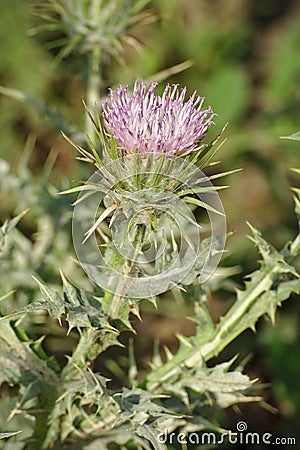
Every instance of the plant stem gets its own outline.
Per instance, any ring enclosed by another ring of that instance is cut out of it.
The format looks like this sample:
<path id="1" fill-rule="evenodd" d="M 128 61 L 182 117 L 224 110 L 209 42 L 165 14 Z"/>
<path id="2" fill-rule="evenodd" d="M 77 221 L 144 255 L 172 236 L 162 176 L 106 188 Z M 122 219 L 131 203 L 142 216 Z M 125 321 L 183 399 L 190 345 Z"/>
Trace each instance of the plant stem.
<path id="1" fill-rule="evenodd" d="M 240 330 L 235 329 L 235 324 L 239 323 L 245 313 L 255 301 L 258 298 L 271 287 L 279 272 L 277 264 L 271 266 L 267 273 L 262 274 L 261 280 L 254 286 L 242 303 L 236 302 L 222 319 L 217 327 L 216 332 L 210 341 L 202 345 L 185 348 L 177 353 L 174 357 L 163 366 L 153 370 L 150 373 L 146 381 L 148 390 L 152 391 L 158 388 L 161 383 L 177 375 L 181 371 L 182 363 L 186 366 L 191 367 L 204 360 L 207 361 L 218 354 L 231 342 L 240 334 Z"/>
<path id="2" fill-rule="evenodd" d="M 234 331 L 234 325 L 240 321 L 240 320 L 257 298 L 258 298 L 271 287 L 274 279 L 275 279 L 278 272 L 278 267 L 276 266 L 271 267 L 268 273 L 264 274 L 261 280 L 248 295 L 246 301 L 244 301 L 240 304 L 236 301 L 232 307 L 225 316 L 224 319 L 220 325 L 218 331 L 213 340 L 203 345 L 201 351 L 202 357 L 206 360 L 208 360 L 220 353 L 227 345 L 235 339 L 236 335 Z M 193 356 L 188 359 L 187 364 L 193 364 Z"/>
<path id="3" fill-rule="evenodd" d="M 124 264 L 122 272 L 122 277 L 118 284 L 116 288 L 116 292 L 120 292 L 125 291 L 126 285 L 126 277 L 130 277 L 135 269 L 135 265 L 138 255 L 141 250 L 143 243 L 146 229 L 145 225 L 137 225 L 135 229 L 132 245 L 133 243 L 133 254 L 128 256 Z M 107 297 L 110 301 L 110 305 L 108 311 L 108 315 L 111 321 L 118 317 L 118 313 L 122 305 L 125 295 L 115 293 L 113 294 L 107 292 Z M 109 298 L 111 294 L 113 297 Z"/>
<path id="4" fill-rule="evenodd" d="M 86 102 L 88 110 L 92 113 L 95 106 L 100 99 L 101 79 L 101 49 L 99 46 L 95 46 L 92 52 L 89 56 L 89 62 L 88 77 L 86 93 Z M 86 112 L 86 131 L 90 138 L 92 142 L 94 142 L 95 134 L 95 130 L 93 124 L 90 119 Z"/>

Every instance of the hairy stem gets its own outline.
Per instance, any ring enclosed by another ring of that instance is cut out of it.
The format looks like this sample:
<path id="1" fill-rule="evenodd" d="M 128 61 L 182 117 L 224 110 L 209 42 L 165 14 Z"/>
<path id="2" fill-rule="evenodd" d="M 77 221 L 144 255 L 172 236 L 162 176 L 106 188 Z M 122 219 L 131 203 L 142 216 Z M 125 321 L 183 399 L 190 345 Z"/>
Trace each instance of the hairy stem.
<path id="1" fill-rule="evenodd" d="M 133 240 L 133 254 L 129 255 L 128 256 L 124 264 L 122 272 L 122 277 L 117 285 L 114 293 L 107 292 L 106 294 L 110 302 L 108 313 L 110 320 L 114 320 L 118 317 L 118 313 L 121 307 L 125 297 L 122 293 L 125 292 L 127 282 L 125 277 L 131 277 L 135 269 L 135 266 L 138 255 L 142 248 L 144 240 L 146 229 L 145 225 L 137 225 L 135 229 Z M 118 293 L 122 292 L 121 294 Z"/>

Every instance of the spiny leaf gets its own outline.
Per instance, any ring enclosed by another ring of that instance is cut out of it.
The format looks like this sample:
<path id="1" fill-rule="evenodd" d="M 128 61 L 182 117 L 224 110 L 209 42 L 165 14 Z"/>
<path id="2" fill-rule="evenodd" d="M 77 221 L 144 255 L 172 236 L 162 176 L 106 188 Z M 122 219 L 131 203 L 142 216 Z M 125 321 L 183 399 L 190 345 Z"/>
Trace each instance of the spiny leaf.
<path id="1" fill-rule="evenodd" d="M 73 327 L 93 328 L 96 329 L 107 330 L 114 333 L 114 330 L 108 322 L 103 313 L 101 304 L 102 300 L 97 299 L 97 297 L 83 290 L 77 288 L 68 281 L 62 273 L 63 287 L 63 295 L 60 294 L 35 278 L 44 297 L 43 301 L 36 301 L 0 319 L 0 320 L 7 319 L 30 312 L 38 311 L 42 309 L 47 310 L 49 314 L 60 322 L 64 316 L 69 324 L 69 333 Z"/>
<path id="2" fill-rule="evenodd" d="M 55 384 L 57 380 L 57 366 L 54 367 L 54 361 L 47 357 L 42 356 L 38 348 L 34 346 L 34 341 L 30 340 L 20 328 L 15 324 L 10 324 L 8 320 L 3 320 L 6 318 L 1 318 L 0 325 L 0 336 L 1 352 L 0 356 L 1 368 L 0 384 L 4 381 L 8 381 L 9 384 L 16 384 L 22 380 L 25 385 L 34 379 L 51 384 Z"/>
<path id="3" fill-rule="evenodd" d="M 237 299 L 227 313 L 207 336 L 207 340 L 203 341 L 201 333 L 191 338 L 194 348 L 192 349 L 186 346 L 180 348 L 176 355 L 162 367 L 152 369 L 147 378 L 148 389 L 158 389 L 161 384 L 166 384 L 175 377 L 181 377 L 182 367 L 186 365 L 191 368 L 199 364 L 204 360 L 206 361 L 217 355 L 231 342 L 247 328 L 253 329 L 258 319 L 266 313 L 273 321 L 277 306 L 294 292 L 300 292 L 300 280 L 295 268 L 286 261 L 290 256 L 287 249 L 282 252 L 278 252 L 269 244 L 265 241 L 257 230 L 253 229 L 253 238 L 264 259 L 260 269 L 254 272 L 246 283 L 243 291 L 237 290 Z M 281 281 L 283 275 L 289 278 L 286 282 Z"/>

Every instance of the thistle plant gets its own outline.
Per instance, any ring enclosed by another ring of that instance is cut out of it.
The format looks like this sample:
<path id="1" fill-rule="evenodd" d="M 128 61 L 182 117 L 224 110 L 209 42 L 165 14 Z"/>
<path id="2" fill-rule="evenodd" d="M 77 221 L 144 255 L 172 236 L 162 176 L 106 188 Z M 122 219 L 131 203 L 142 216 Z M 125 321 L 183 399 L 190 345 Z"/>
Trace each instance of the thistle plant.
<path id="1" fill-rule="evenodd" d="M 220 135 L 210 143 L 205 143 L 205 132 L 212 124 L 213 113 L 210 108 L 201 110 L 202 100 L 195 94 L 184 103 L 185 92 L 167 86 L 162 97 L 154 95 L 154 83 L 147 90 L 144 82 L 137 82 L 131 95 L 124 86 L 104 100 L 102 117 L 98 115 L 97 121 L 90 115 L 97 138 L 97 148 L 91 141 L 91 149 L 87 150 L 70 141 L 80 153 L 83 160 L 96 166 L 96 173 L 80 186 L 73 187 L 66 193 L 79 192 L 73 214 L 73 240 L 81 265 L 95 284 L 94 292 L 89 292 L 78 288 L 61 274 L 63 287 L 62 294 L 37 279 L 42 298 L 0 320 L 2 351 L 0 358 L 2 367 L 1 382 L 7 381 L 12 385 L 19 385 L 19 393 L 16 405 L 9 415 L 10 420 L 21 412 L 34 418 L 30 431 L 4 435 L 20 443 L 20 448 L 31 450 L 54 448 L 109 448 L 110 443 L 125 448 L 165 449 L 169 433 L 200 433 L 206 429 L 222 432 L 214 417 L 217 408 L 223 409 L 238 403 L 261 402 L 261 398 L 255 395 L 255 384 L 233 360 L 208 367 L 207 363 L 248 327 L 254 329 L 257 319 L 267 314 L 274 323 L 276 308 L 293 293 L 300 290 L 299 276 L 293 263 L 299 252 L 299 236 L 279 252 L 266 242 L 255 228 L 251 227 L 252 237 L 263 258 L 260 268 L 250 276 L 244 290 L 238 291 L 236 301 L 219 323 L 214 324 L 206 306 L 208 276 L 212 276 L 222 254 L 225 241 L 224 216 L 216 189 L 202 171 L 209 165 L 220 144 L 216 145 Z M 166 290 L 179 294 L 192 304 L 195 335 L 189 338 L 179 335 L 179 350 L 173 355 L 167 348 L 164 356 L 155 350 L 148 374 L 141 375 L 132 348 L 128 349 L 129 363 L 126 382 L 118 389 L 109 388 L 107 379 L 93 370 L 93 361 L 105 357 L 105 350 L 119 344 L 119 338 L 124 329 L 133 330 L 131 314 L 139 315 L 140 300 L 145 298 L 155 303 Z M 21 320 L 27 313 L 45 310 L 61 323 L 67 322 L 69 333 L 76 329 L 80 339 L 63 367 L 45 353 L 40 340 L 34 341 L 21 329 Z M 215 219 L 221 219 L 222 228 L 218 227 L 202 240 L 198 237 L 207 229 L 207 223 L 198 220 L 192 209 L 196 206 Z M 19 218 L 2 228 L 3 239 L 17 225 Z M 113 128 L 116 109 L 121 127 Z M 179 117 L 183 119 L 180 133 L 176 125 Z"/>
<path id="2" fill-rule="evenodd" d="M 198 272 L 213 271 L 212 267 L 208 268 L 212 260 L 221 255 L 225 241 L 226 225 L 223 217 L 217 245 L 216 224 L 210 224 L 214 234 L 209 245 L 200 245 L 199 225 L 188 205 L 192 204 L 208 211 L 210 222 L 216 222 L 216 216 L 224 216 L 216 189 L 200 170 L 208 166 L 214 151 L 212 147 L 219 137 L 209 144 L 201 142 L 212 122 L 214 114 L 211 109 L 201 109 L 204 99 L 194 93 L 185 104 L 186 87 L 180 93 L 176 86 L 167 86 L 161 97 L 154 93 L 156 83 L 152 83 L 148 90 L 145 82 L 135 82 L 132 95 L 128 94 L 128 87 L 120 86 L 117 93 L 111 91 L 109 99 L 104 100 L 102 116 L 105 129 L 103 130 L 100 119 L 94 125 L 102 146 L 101 157 L 92 145 L 92 155 L 74 144 L 86 159 L 94 163 L 98 170 L 85 184 L 83 193 L 76 202 L 73 219 L 73 237 L 79 261 L 95 282 L 111 293 L 106 295 L 110 319 L 117 319 L 120 306 L 125 306 L 129 296 L 136 309 L 136 297 L 152 297 L 185 280 L 191 270 L 196 267 Z M 82 247 L 108 216 L 110 219 L 109 227 L 111 232 L 106 240 L 110 261 L 102 255 L 96 264 L 98 248 L 96 239 L 87 247 Z M 83 217 L 87 209 L 91 210 L 90 219 L 96 216 L 92 212 L 101 202 L 104 206 L 95 222 L 84 231 Z M 214 257 L 212 257 L 212 243 L 214 243 Z M 141 251 L 146 246 L 147 252 Z"/>

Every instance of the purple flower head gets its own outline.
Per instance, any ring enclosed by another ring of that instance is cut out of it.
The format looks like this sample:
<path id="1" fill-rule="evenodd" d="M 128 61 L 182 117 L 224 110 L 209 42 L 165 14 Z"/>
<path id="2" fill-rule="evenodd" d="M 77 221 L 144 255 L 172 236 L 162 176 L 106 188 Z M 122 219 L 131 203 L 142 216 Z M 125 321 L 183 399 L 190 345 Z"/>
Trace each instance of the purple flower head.
<path id="1" fill-rule="evenodd" d="M 185 103 L 186 87 L 178 92 L 178 85 L 167 85 L 161 97 L 154 93 L 157 83 L 152 82 L 149 89 L 144 81 L 135 81 L 132 96 L 128 92 L 128 86 L 119 86 L 116 92 L 111 90 L 108 98 L 102 102 L 103 110 L 102 115 L 106 129 L 111 133 L 123 151 L 128 154 L 137 151 L 142 154 L 151 153 L 159 154 L 164 152 L 168 155 L 182 155 L 197 149 L 197 141 L 201 140 L 213 122 L 214 113 L 211 108 L 200 110 L 205 99 L 194 93 Z"/>

